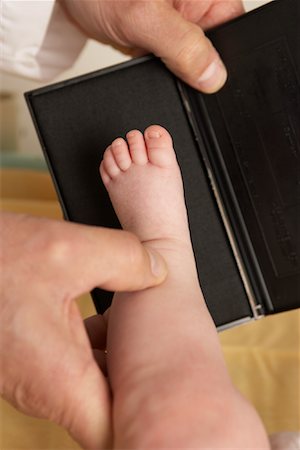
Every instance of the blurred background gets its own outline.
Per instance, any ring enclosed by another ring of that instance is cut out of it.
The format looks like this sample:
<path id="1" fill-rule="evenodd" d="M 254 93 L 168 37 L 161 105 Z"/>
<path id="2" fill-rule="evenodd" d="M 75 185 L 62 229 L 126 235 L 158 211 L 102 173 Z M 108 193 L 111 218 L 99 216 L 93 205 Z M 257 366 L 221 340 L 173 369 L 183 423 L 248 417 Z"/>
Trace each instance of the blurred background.
<path id="1" fill-rule="evenodd" d="M 269 433 L 284 431 L 295 431 L 300 429 L 299 416 L 299 384 L 300 380 L 299 369 L 299 311 L 292 311 L 220 333 L 220 338 L 229 371 L 236 386 L 254 405 L 260 414 Z M 23 93 L 41 86 L 37 82 L 7 74 L 0 74 L 0 153 L 1 169 L 0 173 L 1 209 L 58 219 L 62 218 L 61 211 L 24 98 Z M 79 448 L 62 429 L 47 421 L 34 419 L 17 412 L 5 402 L 0 401 L 0 450 L 34 449 L 74 449 Z M 125 61 L 129 58 L 111 48 L 89 40 L 73 67 L 56 78 L 53 83 Z M 86 295 L 77 300 L 83 318 L 95 313 L 90 296 Z M 273 0 L 245 0 L 245 6 L 247 11 Z"/>

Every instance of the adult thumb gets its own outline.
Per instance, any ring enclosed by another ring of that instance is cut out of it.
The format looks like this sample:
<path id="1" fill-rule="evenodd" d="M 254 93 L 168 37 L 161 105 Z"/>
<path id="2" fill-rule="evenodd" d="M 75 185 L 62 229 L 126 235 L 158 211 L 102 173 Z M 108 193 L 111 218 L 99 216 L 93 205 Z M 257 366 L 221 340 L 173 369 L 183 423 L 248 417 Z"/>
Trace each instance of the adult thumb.
<path id="1" fill-rule="evenodd" d="M 146 48 L 162 59 L 162 60 L 170 70 L 187 83 L 196 89 L 208 93 L 213 93 L 220 89 L 224 84 L 227 77 L 227 73 L 224 65 L 218 53 L 210 41 L 199 26 L 183 18 L 179 12 L 167 2 L 137 2 L 147 8 L 147 14 L 145 17 L 143 34 L 139 31 L 137 26 L 135 30 L 135 43 L 138 39 L 141 48 Z"/>

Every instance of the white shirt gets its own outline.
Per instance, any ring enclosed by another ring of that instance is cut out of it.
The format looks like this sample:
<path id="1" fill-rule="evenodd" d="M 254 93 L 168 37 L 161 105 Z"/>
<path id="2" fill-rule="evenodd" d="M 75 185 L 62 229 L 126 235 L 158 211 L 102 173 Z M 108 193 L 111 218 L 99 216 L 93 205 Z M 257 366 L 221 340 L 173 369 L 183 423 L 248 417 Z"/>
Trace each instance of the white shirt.
<path id="1" fill-rule="evenodd" d="M 87 38 L 67 17 L 60 5 L 53 0 L 0 0 L 0 69 L 9 72 L 40 80 L 50 80 L 72 65 L 85 45 Z"/>

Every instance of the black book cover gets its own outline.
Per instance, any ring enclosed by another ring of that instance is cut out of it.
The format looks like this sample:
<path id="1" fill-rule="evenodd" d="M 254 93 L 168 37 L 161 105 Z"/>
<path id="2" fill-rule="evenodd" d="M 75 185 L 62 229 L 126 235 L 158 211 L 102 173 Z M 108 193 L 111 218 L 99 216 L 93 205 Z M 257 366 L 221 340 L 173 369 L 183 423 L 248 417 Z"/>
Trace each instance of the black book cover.
<path id="1" fill-rule="evenodd" d="M 99 176 L 98 167 L 105 149 L 117 136 L 124 136 L 129 129 L 137 128 L 142 131 L 151 124 L 157 123 L 168 129 L 173 138 L 178 161 L 182 171 L 192 239 L 200 281 L 208 307 L 217 326 L 221 327 L 262 315 L 289 309 L 299 306 L 299 160 L 300 156 L 299 73 L 299 0 L 275 0 L 269 4 L 211 31 L 209 35 L 225 62 L 229 73 L 228 83 L 217 95 L 203 95 L 185 86 L 170 73 L 159 60 L 151 56 L 138 59 L 27 93 L 26 97 L 66 218 L 76 222 L 109 227 L 120 227 Z M 112 294 L 96 289 L 93 296 L 97 309 L 101 312 L 110 304 Z"/>

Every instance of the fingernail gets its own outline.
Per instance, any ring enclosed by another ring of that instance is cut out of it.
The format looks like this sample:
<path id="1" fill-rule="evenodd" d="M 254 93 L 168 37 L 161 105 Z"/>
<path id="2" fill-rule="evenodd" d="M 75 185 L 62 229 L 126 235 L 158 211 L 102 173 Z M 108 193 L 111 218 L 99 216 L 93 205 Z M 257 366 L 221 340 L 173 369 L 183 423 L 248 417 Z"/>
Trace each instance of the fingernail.
<path id="1" fill-rule="evenodd" d="M 151 270 L 153 275 L 158 278 L 163 278 L 166 276 L 167 272 L 167 266 L 163 258 L 156 252 L 147 248 L 147 251 L 149 255 L 150 259 Z"/>
<path id="2" fill-rule="evenodd" d="M 225 67 L 223 63 L 220 58 L 216 58 L 207 68 L 198 79 L 198 83 L 199 89 L 204 92 L 211 93 L 215 92 L 221 88 L 224 85 L 227 78 L 227 72 Z"/>

